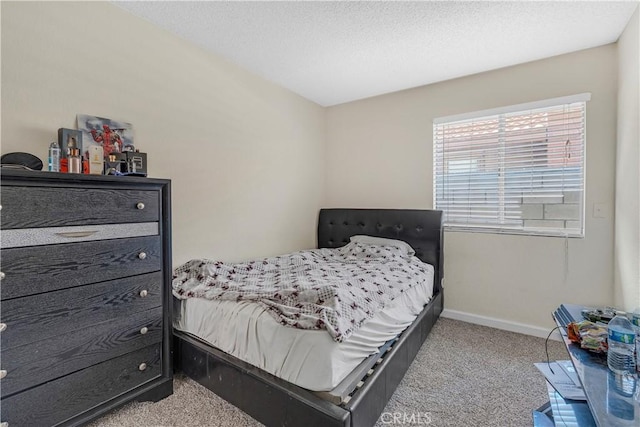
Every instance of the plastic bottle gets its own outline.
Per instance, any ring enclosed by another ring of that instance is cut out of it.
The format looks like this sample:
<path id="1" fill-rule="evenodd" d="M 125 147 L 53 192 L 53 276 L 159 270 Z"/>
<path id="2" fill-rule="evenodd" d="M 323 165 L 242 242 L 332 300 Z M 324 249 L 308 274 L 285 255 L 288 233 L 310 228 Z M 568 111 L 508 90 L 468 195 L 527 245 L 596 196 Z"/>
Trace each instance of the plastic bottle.
<path id="1" fill-rule="evenodd" d="M 628 374 L 632 375 L 635 374 L 635 331 L 625 312 L 617 311 L 615 317 L 608 323 L 608 352 L 607 361 L 609 369 L 614 373 L 623 375 Z"/>
<path id="2" fill-rule="evenodd" d="M 637 381 L 634 375 L 620 375 L 612 372 L 608 372 L 608 377 L 606 399 L 606 409 L 607 413 L 623 420 L 634 420 L 634 406 L 631 400 L 635 391 Z"/>
<path id="3" fill-rule="evenodd" d="M 632 318 L 631 322 L 635 330 L 636 334 L 636 369 L 640 372 L 640 306 L 634 310 L 632 314 Z"/>
<path id="4" fill-rule="evenodd" d="M 60 172 L 60 155 L 61 151 L 59 146 L 57 142 L 53 142 L 49 145 L 48 156 L 48 170 L 54 172 Z"/>

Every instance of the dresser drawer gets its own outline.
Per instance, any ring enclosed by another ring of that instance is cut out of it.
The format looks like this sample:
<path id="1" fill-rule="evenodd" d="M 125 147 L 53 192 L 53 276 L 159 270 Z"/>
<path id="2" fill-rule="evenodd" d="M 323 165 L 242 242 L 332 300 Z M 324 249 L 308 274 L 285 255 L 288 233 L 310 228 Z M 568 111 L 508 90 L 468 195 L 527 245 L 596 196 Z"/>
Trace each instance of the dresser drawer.
<path id="1" fill-rule="evenodd" d="M 3 396 L 7 396 L 76 371 L 157 343 L 162 342 L 162 307 L 125 317 L 121 317 L 55 337 L 2 351 L 1 366 L 7 373 L 0 383 Z"/>
<path id="2" fill-rule="evenodd" d="M 162 305 L 163 272 L 148 274 L 121 279 L 4 301 L 2 304 L 1 321 L 6 324 L 6 329 L 0 333 L 1 344 L 3 351 L 77 330 L 106 321 L 122 318 L 141 311 L 145 311 Z"/>
<path id="3" fill-rule="evenodd" d="M 161 270 L 163 261 L 161 236 L 150 236 L 134 238 L 31 247 L 7 249 L 2 250 L 2 272 L 5 276 L 0 283 L 2 287 L 0 295 L 3 300 L 109 280 L 131 275 L 136 275 Z"/>
<path id="4" fill-rule="evenodd" d="M 142 222 L 154 222 L 160 220 L 160 193 L 156 191 L 133 190 L 127 189 L 45 187 L 17 186 L 2 186 L 0 220 L 4 229 L 103 224 Z"/>
<path id="5" fill-rule="evenodd" d="M 7 422 L 11 426 L 27 426 L 31 427 L 56 425 L 93 407 L 103 403 L 148 381 L 158 377 L 162 374 L 161 355 L 161 345 L 154 345 L 82 370 L 9 397 L 2 400 L 0 421 Z"/>
<path id="6" fill-rule="evenodd" d="M 156 222 L 144 223 L 110 224 L 61 227 L 29 228 L 19 229 L 3 230 L 0 245 L 2 249 L 21 247 L 74 243 L 78 242 L 117 239 L 147 236 L 159 235 L 159 224 Z"/>

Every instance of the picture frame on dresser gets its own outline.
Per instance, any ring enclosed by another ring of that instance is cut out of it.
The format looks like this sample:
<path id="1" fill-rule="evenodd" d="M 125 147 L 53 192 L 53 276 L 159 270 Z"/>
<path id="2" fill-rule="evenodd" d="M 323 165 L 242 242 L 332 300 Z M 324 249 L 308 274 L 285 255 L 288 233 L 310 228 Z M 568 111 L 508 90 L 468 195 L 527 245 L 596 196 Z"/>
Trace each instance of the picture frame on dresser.
<path id="1" fill-rule="evenodd" d="M 0 177 L 0 223 L 2 228 L 0 289 L 1 357 L 0 368 L 7 373 L 1 380 L 0 422 L 16 425 L 43 426 L 84 424 L 130 401 L 157 401 L 173 393 L 173 367 L 171 309 L 171 181 L 163 179 L 67 174 L 2 169 Z"/>

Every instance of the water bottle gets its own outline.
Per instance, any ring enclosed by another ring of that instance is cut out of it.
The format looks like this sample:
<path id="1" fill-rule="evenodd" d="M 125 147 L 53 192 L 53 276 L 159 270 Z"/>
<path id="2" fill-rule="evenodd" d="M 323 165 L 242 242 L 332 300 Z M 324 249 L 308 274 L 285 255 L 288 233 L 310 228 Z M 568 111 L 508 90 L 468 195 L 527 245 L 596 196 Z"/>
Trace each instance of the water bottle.
<path id="1" fill-rule="evenodd" d="M 635 376 L 614 374 L 613 372 L 609 372 L 608 377 L 606 399 L 607 406 L 606 408 L 607 412 L 615 417 L 625 420 L 634 420 L 634 406 L 631 399 L 633 397 L 637 387 L 637 381 Z"/>
<path id="2" fill-rule="evenodd" d="M 637 307 L 632 314 L 632 318 L 631 322 L 635 330 L 636 334 L 636 369 L 640 371 L 640 307 Z"/>
<path id="3" fill-rule="evenodd" d="M 624 375 L 628 374 L 632 375 L 635 374 L 635 331 L 625 312 L 617 311 L 615 317 L 608 323 L 608 352 L 607 361 L 609 369 L 614 373 Z"/>
<path id="4" fill-rule="evenodd" d="M 48 156 L 48 170 L 54 172 L 60 172 L 60 154 L 61 150 L 57 142 L 53 142 L 49 145 Z"/>

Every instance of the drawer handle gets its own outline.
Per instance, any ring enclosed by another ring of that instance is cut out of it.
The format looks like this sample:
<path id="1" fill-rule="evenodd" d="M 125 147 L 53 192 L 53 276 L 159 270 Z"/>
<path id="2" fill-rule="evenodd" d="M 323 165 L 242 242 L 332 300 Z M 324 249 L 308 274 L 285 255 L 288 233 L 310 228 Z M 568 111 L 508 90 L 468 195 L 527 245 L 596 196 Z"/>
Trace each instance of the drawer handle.
<path id="1" fill-rule="evenodd" d="M 60 232 L 54 233 L 57 235 L 62 237 L 71 238 L 78 238 L 87 237 L 93 235 L 97 233 L 97 231 L 79 231 L 77 232 Z"/>
<path id="2" fill-rule="evenodd" d="M 138 368 L 141 371 L 145 371 L 147 367 L 146 363 L 141 363 Z"/>
<path id="3" fill-rule="evenodd" d="M 144 327 L 140 329 L 140 334 L 144 335 L 148 332 L 148 328 L 146 327 Z"/>
<path id="4" fill-rule="evenodd" d="M 145 252 L 141 252 L 138 254 L 138 258 L 142 260 L 146 259 L 147 255 Z"/>
<path id="5" fill-rule="evenodd" d="M 5 278 L 5 274 L 4 272 L 0 272 L 0 280 L 3 280 Z"/>
<path id="6" fill-rule="evenodd" d="M 4 332 L 7 328 L 7 324 L 5 323 L 0 323 L 0 332 Z"/>
<path id="7" fill-rule="evenodd" d="M 146 290 L 141 290 L 139 294 L 140 296 L 140 297 L 144 298 L 148 295 L 148 291 L 145 289 Z"/>
<path id="8" fill-rule="evenodd" d="M 144 203 L 140 202 L 136 204 L 136 208 L 140 210 L 143 210 L 145 207 Z"/>
<path id="9" fill-rule="evenodd" d="M 2 379 L 6 377 L 7 375 L 7 371 L 5 370 L 0 370 L 0 379 Z"/>

